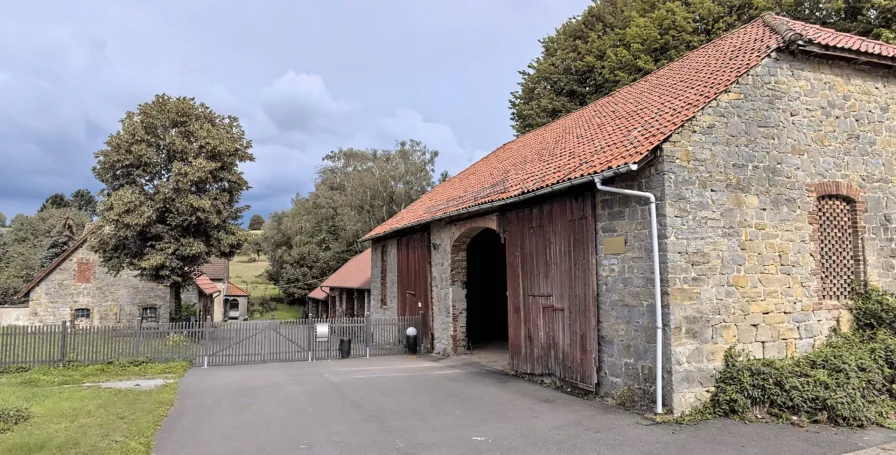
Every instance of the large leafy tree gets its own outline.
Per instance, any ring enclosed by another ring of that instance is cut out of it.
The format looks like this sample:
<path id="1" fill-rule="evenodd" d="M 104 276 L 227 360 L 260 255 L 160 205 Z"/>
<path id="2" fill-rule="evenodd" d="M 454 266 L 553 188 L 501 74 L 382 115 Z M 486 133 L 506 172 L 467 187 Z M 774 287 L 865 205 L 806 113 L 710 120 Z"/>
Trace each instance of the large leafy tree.
<path id="1" fill-rule="evenodd" d="M 844 31 L 896 43 L 896 1 L 887 0 L 600 0 L 589 6 L 583 13 L 560 26 L 555 33 L 541 39 L 542 53 L 521 72 L 520 88 L 511 94 L 510 104 L 513 127 L 517 134 L 523 134 L 584 106 L 620 87 L 631 83 L 691 50 L 769 11 Z"/>
<path id="2" fill-rule="evenodd" d="M 6 227 L 7 219 L 7 215 L 2 212 L 0 212 L 0 227 Z"/>
<path id="3" fill-rule="evenodd" d="M 43 259 L 51 242 L 58 235 L 63 224 L 71 223 L 66 229 L 77 235 L 81 233 L 89 219 L 85 213 L 66 209 L 47 209 L 32 216 L 16 215 L 11 226 L 0 239 L 0 304 L 8 304 L 15 303 L 12 298 L 17 293 L 43 269 Z"/>
<path id="4" fill-rule="evenodd" d="M 270 265 L 267 273 L 269 278 L 278 285 L 289 299 L 303 297 L 353 255 L 363 250 L 365 246 L 358 239 L 411 203 L 434 186 L 435 161 L 438 153 L 417 140 L 399 141 L 393 149 L 366 149 L 342 148 L 326 154 L 317 173 L 314 191 L 305 196 L 297 195 L 290 210 L 273 213 L 264 227 L 263 238 Z"/>
<path id="5" fill-rule="evenodd" d="M 250 188 L 238 165 L 254 159 L 249 142 L 237 117 L 219 115 L 206 105 L 187 97 L 173 97 L 163 94 L 125 114 L 120 129 L 109 137 L 104 148 L 95 153 L 98 162 L 93 168 L 94 175 L 105 187 L 100 191 L 99 218 L 92 243 L 104 266 L 113 273 L 129 270 L 136 272 L 140 278 L 169 285 L 173 302 L 172 319 L 179 320 L 182 313 L 181 288 L 192 280 L 192 274 L 212 257 L 232 258 L 244 241 L 244 234 L 239 222 L 249 207 L 239 205 L 242 193 Z"/>

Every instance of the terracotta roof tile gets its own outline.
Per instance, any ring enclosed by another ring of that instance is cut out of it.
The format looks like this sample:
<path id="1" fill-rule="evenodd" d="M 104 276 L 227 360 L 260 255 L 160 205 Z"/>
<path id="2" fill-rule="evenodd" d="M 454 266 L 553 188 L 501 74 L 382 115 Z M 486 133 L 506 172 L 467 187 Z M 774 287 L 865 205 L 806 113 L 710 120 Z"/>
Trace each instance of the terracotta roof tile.
<path id="1" fill-rule="evenodd" d="M 327 300 L 329 296 L 326 290 L 320 287 L 318 287 L 311 291 L 308 295 L 308 297 L 313 299 L 320 300 Z"/>
<path id="2" fill-rule="evenodd" d="M 213 280 L 223 280 L 229 277 L 229 260 L 218 258 L 211 258 L 208 263 L 200 267 L 200 272 L 209 276 Z"/>
<path id="3" fill-rule="evenodd" d="M 687 54 L 649 75 L 551 123 L 527 133 L 503 145 L 463 171 L 435 188 L 366 235 L 365 239 L 376 237 L 413 225 L 445 217 L 461 210 L 525 194 L 567 181 L 639 162 L 679 127 L 736 82 L 738 78 L 758 64 L 774 50 L 785 44 L 784 36 L 792 37 L 794 31 L 806 39 L 826 46 L 848 37 L 850 50 L 870 49 L 877 54 L 888 56 L 896 55 L 894 46 L 771 15 L 766 15 Z"/>
<path id="4" fill-rule="evenodd" d="M 227 281 L 226 296 L 237 297 L 246 297 L 250 296 L 248 291 L 236 285 L 229 281 Z"/>
<path id="5" fill-rule="evenodd" d="M 201 274 L 194 279 L 195 283 L 199 289 L 203 294 L 210 295 L 220 291 L 218 287 L 207 275 Z"/>
<path id="6" fill-rule="evenodd" d="M 371 275 L 371 249 L 369 248 L 355 256 L 348 261 L 322 283 L 320 286 L 330 288 L 335 287 L 339 288 L 370 289 Z"/>

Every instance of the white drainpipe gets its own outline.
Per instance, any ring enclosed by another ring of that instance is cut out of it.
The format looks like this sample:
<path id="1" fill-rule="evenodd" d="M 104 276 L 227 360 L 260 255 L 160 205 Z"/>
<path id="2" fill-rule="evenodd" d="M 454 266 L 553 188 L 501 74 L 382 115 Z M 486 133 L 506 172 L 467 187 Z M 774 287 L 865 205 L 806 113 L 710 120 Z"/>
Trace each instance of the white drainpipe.
<path id="1" fill-rule="evenodd" d="M 637 197 L 647 198 L 649 202 L 649 211 L 651 230 L 652 248 L 654 275 L 654 297 L 656 325 L 656 409 L 657 414 L 663 414 L 662 399 L 663 382 L 662 373 L 663 337 L 661 290 L 657 227 L 656 204 L 656 197 L 650 193 L 603 186 L 601 182 L 601 176 L 595 176 L 594 180 L 597 190 Z M 637 170 L 637 164 L 631 164 L 631 171 Z"/>

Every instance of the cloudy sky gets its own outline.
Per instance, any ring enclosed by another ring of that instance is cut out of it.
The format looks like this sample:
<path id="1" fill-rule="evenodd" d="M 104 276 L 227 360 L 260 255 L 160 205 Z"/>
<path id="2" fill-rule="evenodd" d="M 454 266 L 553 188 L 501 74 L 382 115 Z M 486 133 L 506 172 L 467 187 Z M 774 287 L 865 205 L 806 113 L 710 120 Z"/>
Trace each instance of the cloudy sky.
<path id="1" fill-rule="evenodd" d="M 158 93 L 194 96 L 221 113 L 238 115 L 254 144 L 255 162 L 242 167 L 253 189 L 243 198 L 257 214 L 287 208 L 293 194 L 311 190 L 313 173 L 323 154 L 339 146 L 389 147 L 398 139 L 417 138 L 442 153 L 436 166 L 454 174 L 512 137 L 507 100 L 519 80 L 518 71 L 540 52 L 539 39 L 585 8 L 591 0 L 260 0 L 253 2 L 237 0 L 132 0 L 32 1 L 0 0 L 0 210 L 9 215 L 34 212 L 47 195 L 81 188 L 100 189 L 90 171 L 94 154 L 125 112 Z"/>

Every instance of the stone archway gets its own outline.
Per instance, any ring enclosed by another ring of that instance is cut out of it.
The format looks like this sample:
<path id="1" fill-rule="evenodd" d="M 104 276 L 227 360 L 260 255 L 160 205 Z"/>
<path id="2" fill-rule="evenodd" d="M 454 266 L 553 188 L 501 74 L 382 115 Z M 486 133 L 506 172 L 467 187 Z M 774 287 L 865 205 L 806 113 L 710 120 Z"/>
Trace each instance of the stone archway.
<path id="1" fill-rule="evenodd" d="M 508 331 L 505 251 L 502 237 L 494 228 L 481 226 L 472 226 L 464 230 L 451 244 L 452 329 L 451 340 L 453 353 L 464 353 L 471 347 L 471 342 L 488 342 L 494 340 L 506 342 Z"/>

